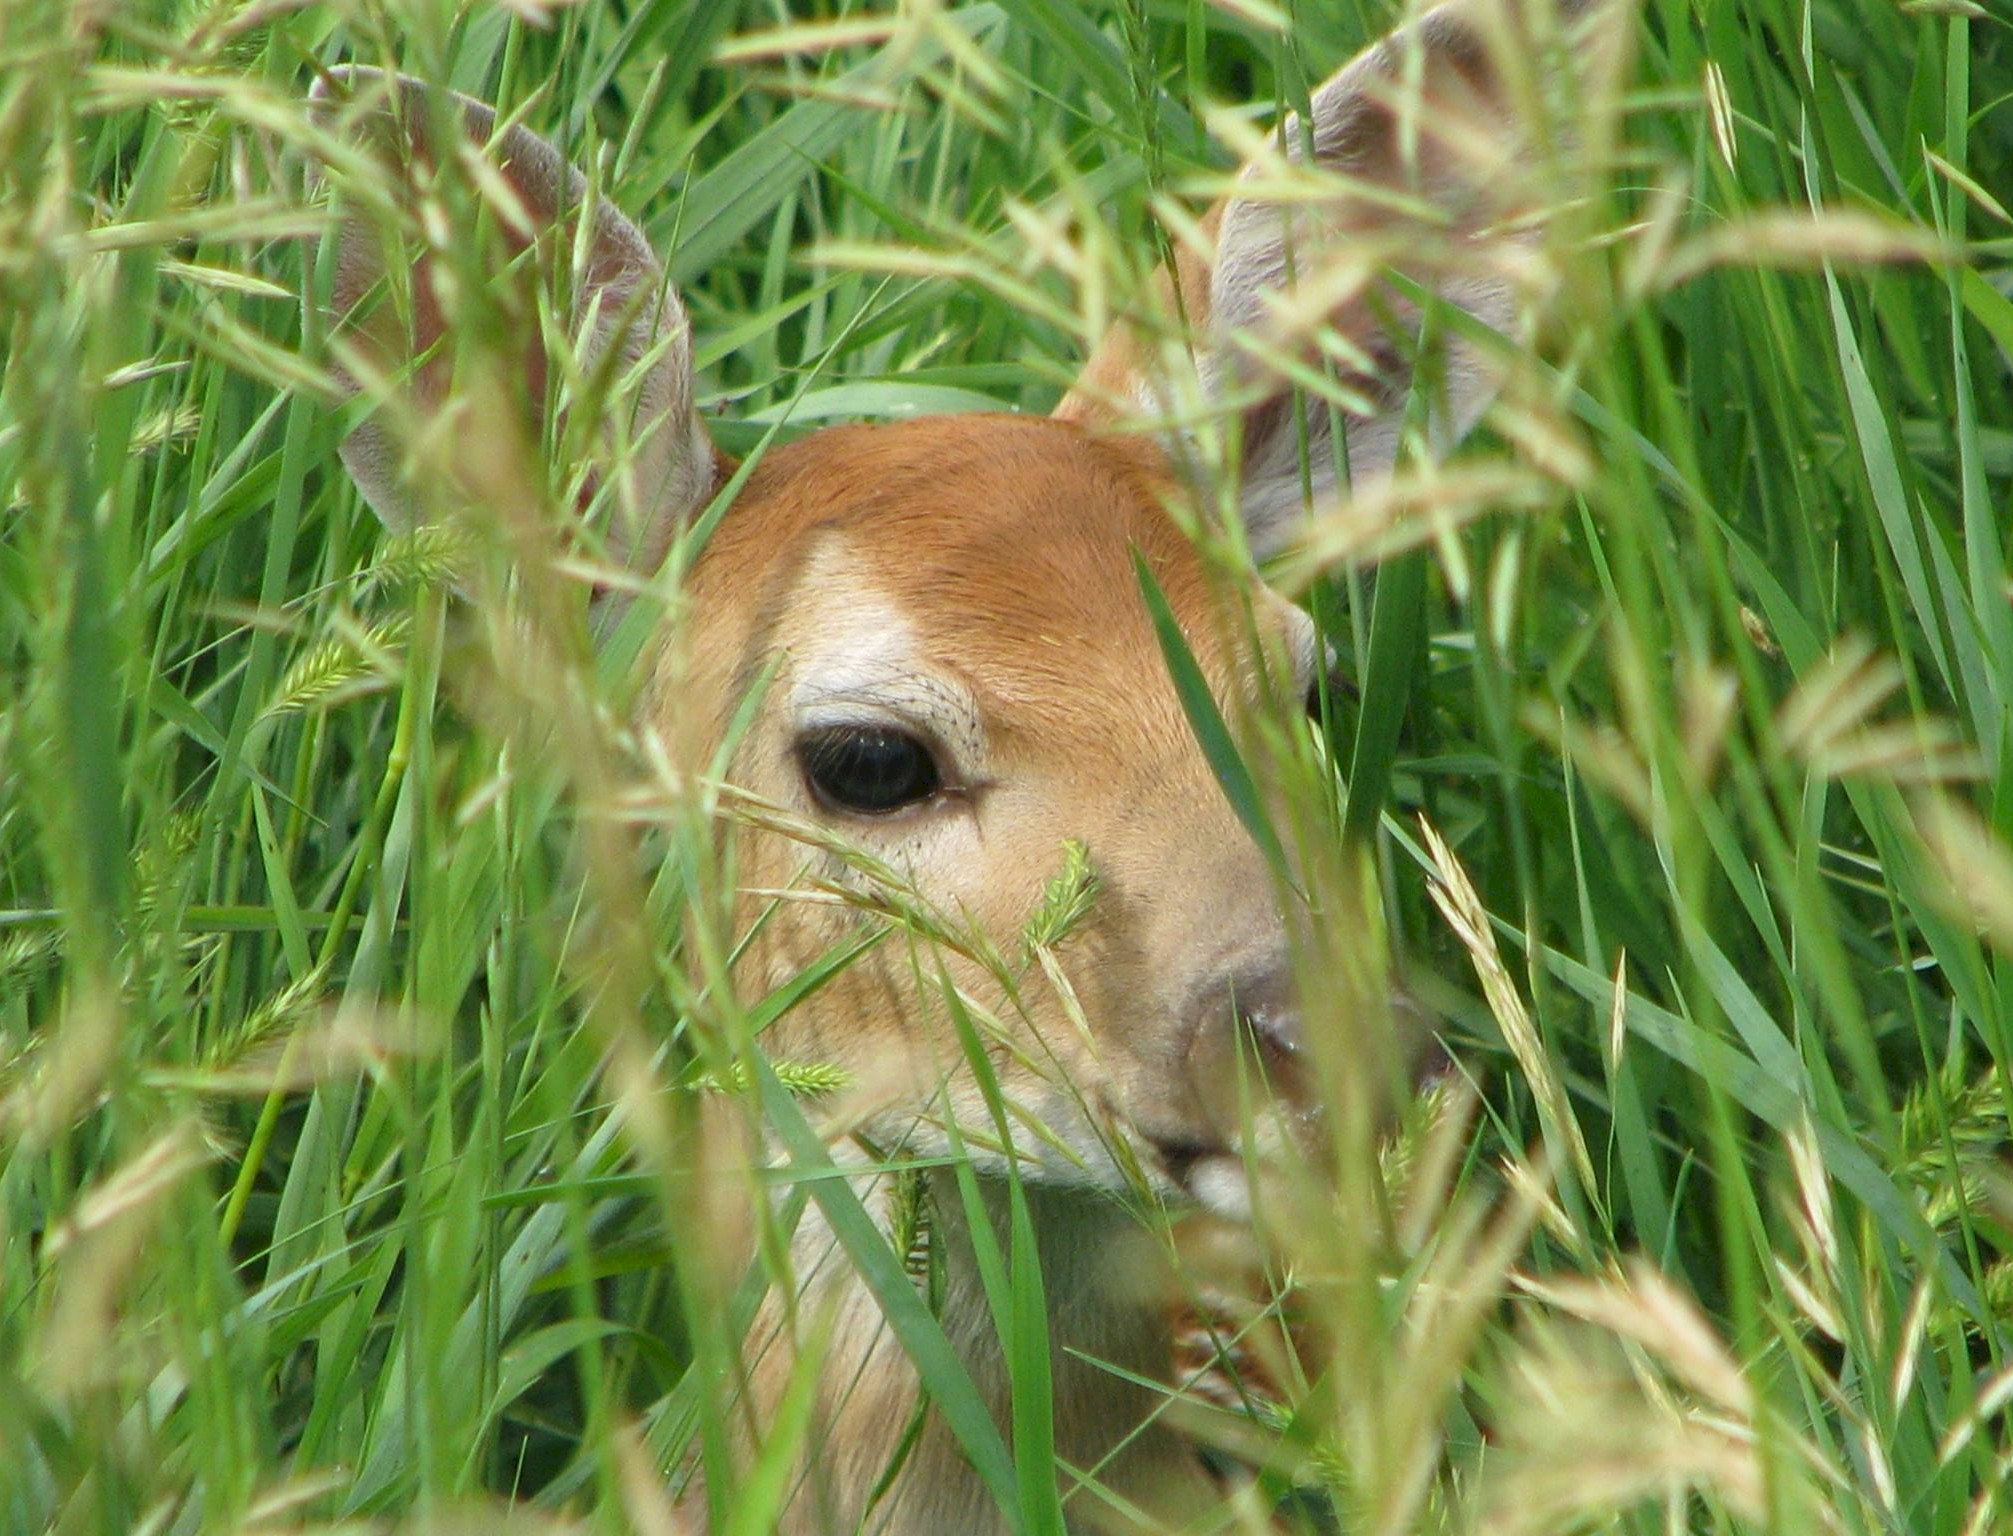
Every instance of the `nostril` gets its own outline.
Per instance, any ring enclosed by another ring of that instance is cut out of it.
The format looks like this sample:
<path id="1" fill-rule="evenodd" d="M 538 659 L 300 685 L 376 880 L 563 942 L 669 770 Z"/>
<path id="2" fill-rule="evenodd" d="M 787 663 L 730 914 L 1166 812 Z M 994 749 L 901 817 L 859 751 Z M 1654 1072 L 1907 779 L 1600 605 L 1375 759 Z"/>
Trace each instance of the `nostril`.
<path id="1" fill-rule="evenodd" d="M 1248 1008 L 1237 1007 L 1237 1018 L 1260 1047 L 1285 1059 L 1298 1059 L 1307 1048 L 1300 1012 L 1297 1007 L 1266 1005 Z"/>
<path id="2" fill-rule="evenodd" d="M 1298 997 L 1289 973 L 1283 967 L 1232 977 L 1228 987 L 1228 1001 L 1232 1024 L 1251 1040 L 1263 1054 L 1282 1064 L 1296 1062 L 1305 1054 L 1307 1044 Z"/>

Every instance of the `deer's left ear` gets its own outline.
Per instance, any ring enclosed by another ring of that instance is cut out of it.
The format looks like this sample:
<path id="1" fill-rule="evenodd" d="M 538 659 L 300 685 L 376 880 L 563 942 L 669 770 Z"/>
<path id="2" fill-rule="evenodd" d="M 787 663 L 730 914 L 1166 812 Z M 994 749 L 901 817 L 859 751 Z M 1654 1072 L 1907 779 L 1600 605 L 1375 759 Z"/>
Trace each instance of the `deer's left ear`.
<path id="1" fill-rule="evenodd" d="M 1398 30 L 1355 59 L 1312 94 L 1310 126 L 1290 115 L 1277 137 L 1284 152 L 1263 151 L 1243 167 L 1235 190 L 1198 226 L 1206 250 L 1183 249 L 1177 264 L 1180 304 L 1163 278 L 1160 304 L 1188 333 L 1122 323 L 1101 345 L 1056 414 L 1093 423 L 1147 416 L 1192 423 L 1199 411 L 1235 425 L 1239 507 L 1255 554 L 1276 552 L 1306 512 L 1337 494 L 1339 458 L 1357 487 L 1391 473 L 1407 423 L 1423 424 L 1426 447 L 1449 446 L 1478 420 L 1498 382 L 1484 352 L 1445 328 L 1422 350 L 1422 290 L 1499 332 L 1515 329 L 1535 242 L 1532 164 L 1540 127 L 1530 121 L 1541 56 L 1562 56 L 1565 31 L 1593 7 L 1585 0 L 1452 0 Z M 1199 432 L 1192 426 L 1162 429 L 1177 462 L 1199 470 Z M 1295 384 L 1330 379 L 1329 399 L 1307 393 L 1304 440 L 1293 401 Z M 1340 414 L 1346 450 L 1338 455 L 1329 423 Z"/>
<path id="2" fill-rule="evenodd" d="M 356 375 L 345 382 L 378 395 L 378 407 L 342 444 L 342 460 L 371 506 L 391 528 L 410 527 L 419 510 L 404 428 L 422 426 L 450 403 L 456 328 L 496 320 L 509 331 L 489 355 L 515 375 L 534 414 L 544 410 L 552 354 L 533 314 L 471 307 L 463 284 L 498 276 L 455 268 L 429 232 L 424 201 L 440 163 L 458 155 L 502 234 L 490 254 L 543 271 L 547 262 L 570 257 L 570 342 L 581 376 L 606 385 L 580 391 L 599 414 L 589 434 L 596 484 L 620 476 L 607 546 L 616 559 L 637 559 L 662 546 L 664 530 L 705 501 L 717 481 L 717 456 L 694 408 L 690 323 L 644 234 L 617 209 L 592 197 L 585 177 L 549 143 L 518 124 L 498 130 L 493 110 L 467 97 L 368 68 L 345 66 L 317 80 L 311 94 L 312 115 L 365 153 L 340 158 L 339 191 L 346 193 L 329 322 Z M 505 434 L 494 420 L 454 421 L 458 457 L 479 468 L 500 455 Z M 416 256 L 404 270 L 393 269 L 402 223 L 420 226 Z M 485 397 L 491 409 L 511 391 L 492 390 Z M 374 201 L 382 216 L 364 216 Z"/>

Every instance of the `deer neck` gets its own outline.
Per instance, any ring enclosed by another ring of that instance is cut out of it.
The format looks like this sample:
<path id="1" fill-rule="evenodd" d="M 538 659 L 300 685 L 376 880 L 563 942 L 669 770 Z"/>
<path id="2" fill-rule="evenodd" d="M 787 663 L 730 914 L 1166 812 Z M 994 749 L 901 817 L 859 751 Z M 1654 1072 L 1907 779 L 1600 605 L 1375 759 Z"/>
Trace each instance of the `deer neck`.
<path id="1" fill-rule="evenodd" d="M 1095 1489 L 1073 1491 L 1076 1473 L 1089 1474 L 1128 1503 L 1167 1518 L 1192 1510 L 1206 1487 L 1194 1450 L 1154 1418 L 1162 1396 L 1147 1383 L 1167 1380 L 1171 1362 L 1164 1255 L 1152 1234 L 1110 1198 L 1095 1192 L 1023 1186 L 1043 1277 L 1054 1437 L 1061 1488 L 1072 1528 L 1112 1528 L 1111 1512 Z M 831 1282 L 850 1293 L 836 1299 L 838 1338 L 870 1339 L 852 1367 L 828 1374 L 852 1381 L 844 1403 L 832 1404 L 826 1456 L 828 1512 L 849 1526 L 915 1412 L 920 1387 L 912 1363 L 881 1323 L 878 1306 L 849 1266 Z M 978 1257 L 983 1239 L 953 1177 L 943 1172 L 933 1176 L 933 1239 L 943 1267 L 940 1325 L 1010 1445 L 1014 1382 Z M 927 1413 L 904 1473 L 864 1526 L 890 1536 L 951 1531 L 982 1533 L 1004 1529 L 990 1494 L 939 1414 Z M 1003 1181 L 980 1179 L 979 1218 L 1004 1259 L 1012 1253 L 1009 1188 Z"/>
<path id="2" fill-rule="evenodd" d="M 1026 1184 L 1021 1187 L 1040 1260 L 1059 1451 L 1067 1459 L 1065 1430 L 1081 1442 L 1087 1434 L 1110 1434 L 1128 1407 L 1138 1406 L 1128 1429 L 1152 1407 L 1152 1394 L 1127 1376 L 1164 1380 L 1169 1368 L 1169 1321 L 1165 1255 L 1153 1234 L 1113 1199 L 1096 1191 Z M 1003 1262 L 1012 1256 L 1011 1192 L 1005 1180 L 978 1179 L 980 1213 L 971 1212 L 952 1175 L 940 1171 L 932 1177 L 934 1239 L 942 1253 L 944 1270 L 943 1323 L 950 1340 L 1004 1425 L 1011 1407 L 1012 1387 L 1001 1335 L 981 1274 L 973 1216 L 980 1215 Z"/>

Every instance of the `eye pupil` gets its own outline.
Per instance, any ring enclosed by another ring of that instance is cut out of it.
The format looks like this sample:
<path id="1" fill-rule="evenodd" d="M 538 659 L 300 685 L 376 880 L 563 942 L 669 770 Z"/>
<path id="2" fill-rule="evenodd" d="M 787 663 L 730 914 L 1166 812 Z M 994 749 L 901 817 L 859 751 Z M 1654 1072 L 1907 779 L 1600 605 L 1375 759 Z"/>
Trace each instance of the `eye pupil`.
<path id="1" fill-rule="evenodd" d="M 929 749 L 913 736 L 895 729 L 878 727 L 835 727 L 810 733 L 799 742 L 799 752 L 812 792 L 830 808 L 861 814 L 884 814 L 927 799 L 941 789 L 941 777 Z"/>

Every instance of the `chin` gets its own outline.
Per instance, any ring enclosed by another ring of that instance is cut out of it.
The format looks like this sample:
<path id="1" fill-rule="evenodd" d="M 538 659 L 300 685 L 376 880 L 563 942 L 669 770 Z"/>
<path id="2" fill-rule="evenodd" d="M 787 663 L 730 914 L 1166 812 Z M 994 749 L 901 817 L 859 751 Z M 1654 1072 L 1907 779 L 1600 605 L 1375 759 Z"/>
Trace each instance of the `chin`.
<path id="1" fill-rule="evenodd" d="M 1253 1171 L 1242 1154 L 1235 1152 L 1221 1152 L 1199 1158 L 1189 1170 L 1185 1181 L 1187 1195 L 1207 1213 L 1241 1225 L 1254 1219 L 1256 1201 L 1253 1188 Z"/>

